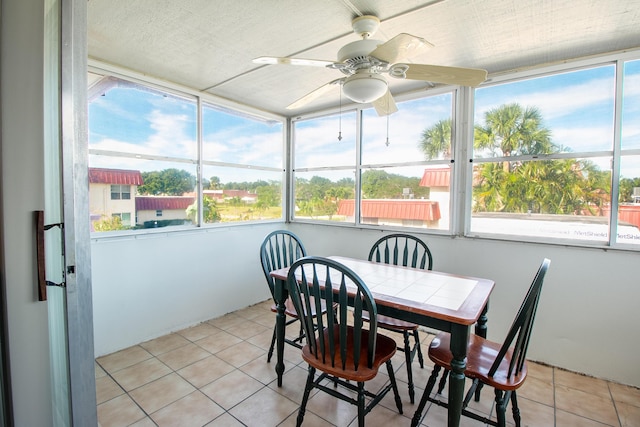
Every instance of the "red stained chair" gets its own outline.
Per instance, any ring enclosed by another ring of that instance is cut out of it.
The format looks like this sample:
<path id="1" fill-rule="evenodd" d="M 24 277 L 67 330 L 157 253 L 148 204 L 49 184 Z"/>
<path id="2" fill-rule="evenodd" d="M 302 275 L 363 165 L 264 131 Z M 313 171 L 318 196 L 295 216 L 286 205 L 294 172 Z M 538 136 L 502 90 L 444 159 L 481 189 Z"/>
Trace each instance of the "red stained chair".
<path id="1" fill-rule="evenodd" d="M 473 381 L 463 403 L 463 415 L 493 426 L 506 426 L 506 406 L 511 400 L 513 417 L 517 427 L 521 426 L 521 419 L 516 397 L 516 391 L 524 382 L 527 376 L 526 354 L 545 275 L 551 261 L 545 258 L 542 262 L 503 344 L 493 342 L 473 334 L 469 338 L 467 357 L 467 365 L 463 375 Z M 418 407 L 412 420 L 412 426 L 419 426 L 426 402 L 430 401 L 441 406 L 447 407 L 447 403 L 438 398 L 438 393 L 432 398 L 431 394 L 441 368 L 445 368 L 445 373 L 451 370 L 450 334 L 441 332 L 432 342 L 427 355 L 434 363 L 434 368 Z M 483 384 L 495 388 L 496 415 L 498 420 L 491 420 L 466 408 L 477 387 Z"/>
<path id="2" fill-rule="evenodd" d="M 405 234 L 392 234 L 381 238 L 371 248 L 368 260 L 372 261 L 408 267 L 432 270 L 433 263 L 431 252 L 425 243 L 416 237 Z M 403 346 L 396 347 L 405 354 L 410 402 L 414 404 L 415 394 L 412 373 L 412 362 L 417 352 L 420 367 L 424 368 L 423 357 L 421 349 L 417 324 L 406 322 L 378 314 L 378 327 L 403 335 Z M 410 335 L 414 340 L 414 345 L 410 345 Z M 368 321 L 369 317 L 366 313 L 363 317 Z"/>
<path id="3" fill-rule="evenodd" d="M 290 297 L 298 313 L 312 313 L 314 301 L 318 310 L 322 300 L 326 306 L 336 306 L 336 311 L 327 311 L 326 324 L 322 316 L 315 318 L 310 315 L 301 316 L 304 332 L 309 339 L 302 350 L 302 357 L 309 364 L 307 381 L 297 419 L 297 427 L 302 424 L 308 399 L 312 389 L 318 389 L 358 407 L 358 427 L 364 427 L 365 416 L 392 389 L 399 413 L 402 413 L 402 406 L 397 387 L 391 359 L 396 352 L 396 344 L 393 339 L 377 333 L 376 305 L 368 288 L 358 276 L 347 267 L 335 261 L 319 257 L 306 257 L 295 262 L 290 268 L 287 283 Z M 365 389 L 365 383 L 375 378 L 381 365 L 385 363 L 390 382 L 375 394 Z M 365 310 L 374 315 L 365 330 L 362 315 Z M 316 379 L 316 371 L 321 371 L 320 375 Z M 317 336 L 314 328 L 317 319 Z M 343 393 L 343 387 L 349 391 Z"/>

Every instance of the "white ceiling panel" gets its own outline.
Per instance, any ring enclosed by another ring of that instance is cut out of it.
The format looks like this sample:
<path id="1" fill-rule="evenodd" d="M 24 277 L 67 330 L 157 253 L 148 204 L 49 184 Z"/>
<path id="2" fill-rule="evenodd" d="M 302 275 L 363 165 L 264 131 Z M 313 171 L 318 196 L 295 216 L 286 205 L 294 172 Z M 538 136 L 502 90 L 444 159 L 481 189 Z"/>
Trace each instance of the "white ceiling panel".
<path id="1" fill-rule="evenodd" d="M 435 45 L 424 54 L 411 60 L 416 63 L 481 68 L 493 73 L 602 53 L 640 47 L 640 0 L 433 0 L 429 1 L 407 0 L 334 0 L 312 1 L 286 0 L 90 0 L 88 4 L 88 49 L 91 58 L 279 114 L 293 115 L 339 103 L 339 92 L 331 93 L 302 109 L 289 111 L 286 106 L 318 87 L 342 75 L 338 70 L 282 65 L 263 66 L 252 63 L 253 58 L 262 55 L 335 60 L 338 48 L 359 38 L 351 30 L 351 18 L 365 14 L 374 14 L 382 20 L 380 28 L 373 38 L 385 41 L 401 32 L 423 37 Z M 428 86 L 426 82 L 404 82 L 389 78 L 392 93 Z"/>

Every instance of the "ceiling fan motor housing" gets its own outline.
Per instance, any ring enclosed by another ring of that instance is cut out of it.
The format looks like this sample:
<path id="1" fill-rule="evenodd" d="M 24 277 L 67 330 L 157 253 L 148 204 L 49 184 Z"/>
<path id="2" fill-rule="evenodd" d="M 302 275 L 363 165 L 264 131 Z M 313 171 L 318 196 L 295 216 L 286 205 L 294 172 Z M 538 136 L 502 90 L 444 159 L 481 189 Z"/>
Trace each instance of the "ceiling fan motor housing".
<path id="1" fill-rule="evenodd" d="M 361 68 L 368 68 L 370 65 L 370 59 L 369 54 L 379 46 L 382 42 L 378 40 L 370 39 L 364 39 L 349 43 L 341 48 L 338 52 L 338 62 L 345 63 L 351 67 L 356 69 Z"/>

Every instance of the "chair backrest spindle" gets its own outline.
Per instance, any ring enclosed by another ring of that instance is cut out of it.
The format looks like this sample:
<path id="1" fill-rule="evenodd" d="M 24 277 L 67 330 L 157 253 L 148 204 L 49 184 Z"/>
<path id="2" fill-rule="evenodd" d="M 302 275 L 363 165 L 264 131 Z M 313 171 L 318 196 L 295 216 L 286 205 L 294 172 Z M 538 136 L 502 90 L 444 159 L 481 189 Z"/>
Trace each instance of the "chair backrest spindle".
<path id="1" fill-rule="evenodd" d="M 271 291 L 272 297 L 274 297 L 275 287 L 275 280 L 270 276 L 270 272 L 279 269 L 290 266 L 298 259 L 306 256 L 306 251 L 302 243 L 294 233 L 284 230 L 277 230 L 268 234 L 263 241 L 260 248 L 260 255 L 263 272 Z"/>
<path id="2" fill-rule="evenodd" d="M 411 235 L 398 233 L 388 235 L 381 238 L 372 246 L 368 257 L 369 261 L 381 262 L 400 266 L 432 270 L 433 265 L 432 255 L 427 245 L 421 240 Z"/>

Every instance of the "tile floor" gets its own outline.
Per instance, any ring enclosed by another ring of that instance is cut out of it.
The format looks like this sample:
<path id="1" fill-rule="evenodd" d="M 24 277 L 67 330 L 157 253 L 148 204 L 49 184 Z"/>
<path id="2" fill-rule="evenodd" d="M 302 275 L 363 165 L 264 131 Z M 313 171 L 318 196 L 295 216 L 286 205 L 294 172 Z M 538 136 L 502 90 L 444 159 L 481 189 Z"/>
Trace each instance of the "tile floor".
<path id="1" fill-rule="evenodd" d="M 270 310 L 271 301 L 261 303 L 194 326 L 97 359 L 96 370 L 98 420 L 101 427 L 130 426 L 142 427 L 153 426 L 294 426 L 307 371 L 299 350 L 285 345 L 286 369 L 281 389 L 276 386 L 275 355 L 270 364 L 266 362 L 275 316 Z M 640 390 L 542 365 L 531 363 L 528 379 L 518 393 L 524 426 L 592 427 L 601 426 L 640 427 Z M 303 426 L 357 426 L 355 407 L 315 390 L 308 404 Z M 409 403 L 403 354 L 398 352 L 393 360 L 405 414 L 398 415 L 391 392 L 366 418 L 367 426 L 409 425 L 416 406 Z M 427 410 L 422 426 L 446 426 L 446 409 L 434 405 Z M 489 414 L 493 411 L 493 392 L 485 390 L 479 403 L 469 405 L 479 411 Z M 425 384 L 432 368 L 427 359 L 423 370 L 414 360 L 414 381 L 417 386 Z M 483 424 L 464 417 L 461 426 L 479 426 Z M 433 336 L 424 332 L 420 338 L 425 349 Z M 380 388 L 387 378 L 383 369 L 375 381 Z M 422 393 L 422 388 L 416 388 L 417 400 Z M 509 408 L 506 419 L 512 421 Z"/>

